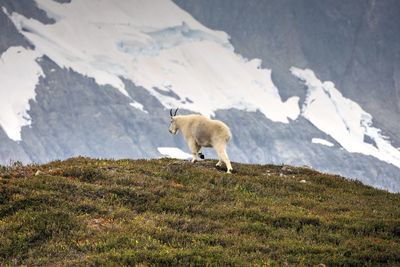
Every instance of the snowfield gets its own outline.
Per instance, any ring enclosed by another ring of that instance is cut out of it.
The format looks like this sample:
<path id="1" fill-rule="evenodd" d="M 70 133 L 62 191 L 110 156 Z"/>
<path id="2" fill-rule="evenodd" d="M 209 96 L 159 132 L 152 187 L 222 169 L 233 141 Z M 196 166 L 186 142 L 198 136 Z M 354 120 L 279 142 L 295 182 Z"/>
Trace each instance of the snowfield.
<path id="1" fill-rule="evenodd" d="M 192 155 L 187 153 L 176 147 L 158 147 L 157 150 L 164 156 L 172 158 L 187 160 L 185 159 L 191 159 L 192 157 Z"/>
<path id="2" fill-rule="evenodd" d="M 38 57 L 46 55 L 62 67 L 71 69 L 93 78 L 100 85 L 108 84 L 116 88 L 122 94 L 130 98 L 120 77 L 126 78 L 143 87 L 160 100 L 166 108 L 178 107 L 202 113 L 207 116 L 212 116 L 216 110 L 234 108 L 251 111 L 259 110 L 272 120 L 286 123 L 297 118 L 299 112 L 298 97 L 292 97 L 285 102 L 281 100 L 278 90 L 272 82 L 270 70 L 261 68 L 261 61 L 257 59 L 248 60 L 235 53 L 226 33 L 207 29 L 171 1 L 159 0 L 150 1 L 138 0 L 119 0 L 118 3 L 99 0 L 94 5 L 93 0 L 73 1 L 67 4 L 61 4 L 51 0 L 36 0 L 38 6 L 57 22 L 53 24 L 44 24 L 16 13 L 9 14 L 17 29 L 34 44 Z M 167 96 L 171 89 L 179 98 Z M 140 102 L 131 106 L 141 109 Z"/>
<path id="3" fill-rule="evenodd" d="M 372 116 L 366 112 L 355 102 L 344 97 L 331 81 L 327 81 L 323 82 L 318 79 L 313 71 L 309 69 L 300 69 L 292 66 L 291 70 L 292 74 L 304 82 L 308 89 L 306 98 L 301 109 L 301 115 L 311 122 L 315 126 L 322 131 L 334 138 L 343 148 L 352 153 L 359 153 L 372 156 L 396 166 L 400 168 L 400 152 L 390 144 L 386 137 L 382 135 L 380 130 L 372 126 Z M 371 143 L 366 142 L 367 138 L 373 141 Z"/>
<path id="4" fill-rule="evenodd" d="M 0 124 L 8 136 L 15 141 L 21 141 L 21 127 L 30 124 L 30 118 L 27 112 L 29 108 L 29 100 L 35 98 L 35 87 L 39 80 L 39 77 L 44 75 L 40 66 L 37 62 L 39 58 L 40 54 L 36 51 L 19 47 L 11 47 L 3 53 L 0 58 Z"/>
<path id="5" fill-rule="evenodd" d="M 311 142 L 315 144 L 326 145 L 324 146 L 333 147 L 334 145 L 334 144 L 324 139 L 318 138 L 312 138 Z"/>

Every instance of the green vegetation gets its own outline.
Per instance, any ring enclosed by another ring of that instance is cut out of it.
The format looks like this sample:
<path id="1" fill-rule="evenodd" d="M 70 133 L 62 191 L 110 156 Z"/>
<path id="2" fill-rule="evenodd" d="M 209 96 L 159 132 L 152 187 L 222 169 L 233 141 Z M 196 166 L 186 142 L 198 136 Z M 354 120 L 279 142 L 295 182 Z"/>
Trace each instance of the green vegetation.
<path id="1" fill-rule="evenodd" d="M 23 166 L 17 163 L 8 167 L 0 167 L 0 266 L 14 265 L 101 266 L 141 265 L 226 266 L 272 265 L 317 266 L 400 266 L 400 195 L 379 190 L 336 176 L 324 174 L 308 169 L 286 166 L 234 164 L 235 173 L 231 175 L 213 166 L 217 162 L 209 160 L 194 164 L 172 159 L 148 160 L 97 160 L 85 158 L 75 158 L 64 161 L 58 161 L 43 165 Z"/>

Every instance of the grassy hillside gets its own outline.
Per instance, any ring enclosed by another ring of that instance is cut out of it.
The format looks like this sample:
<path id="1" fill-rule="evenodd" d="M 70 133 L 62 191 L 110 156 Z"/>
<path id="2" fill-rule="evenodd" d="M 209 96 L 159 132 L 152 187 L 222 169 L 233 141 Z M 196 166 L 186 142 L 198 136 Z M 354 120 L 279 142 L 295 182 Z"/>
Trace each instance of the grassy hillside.
<path id="1" fill-rule="evenodd" d="M 233 164 L 236 173 L 230 175 L 214 167 L 215 161 L 205 161 L 194 164 L 173 159 L 147 160 L 97 160 L 85 158 L 75 158 L 37 166 L 22 166 L 0 167 L 0 265 L 71 265 L 75 266 L 90 265 L 217 265 L 307 265 L 348 266 L 400 265 L 400 195 L 379 190 L 335 176 L 322 174 L 306 168 L 297 168 L 286 166 Z"/>

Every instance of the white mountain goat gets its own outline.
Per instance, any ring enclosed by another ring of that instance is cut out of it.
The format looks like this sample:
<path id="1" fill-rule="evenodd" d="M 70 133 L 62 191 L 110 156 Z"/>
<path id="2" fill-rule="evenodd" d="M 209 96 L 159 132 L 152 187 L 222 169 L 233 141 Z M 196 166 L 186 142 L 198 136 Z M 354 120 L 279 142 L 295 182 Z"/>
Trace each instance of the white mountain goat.
<path id="1" fill-rule="evenodd" d="M 229 127 L 224 123 L 222 121 L 209 119 L 201 115 L 194 114 L 188 115 L 176 115 L 178 109 L 177 108 L 173 114 L 171 109 L 170 111 L 171 123 L 169 129 L 169 133 L 176 135 L 179 129 L 182 133 L 192 153 L 193 157 L 192 162 L 195 162 L 198 158 L 202 147 L 213 147 L 218 155 L 219 160 L 216 166 L 221 166 L 224 162 L 227 168 L 227 173 L 231 173 L 232 167 L 226 151 L 227 142 L 231 139 L 231 133 Z"/>

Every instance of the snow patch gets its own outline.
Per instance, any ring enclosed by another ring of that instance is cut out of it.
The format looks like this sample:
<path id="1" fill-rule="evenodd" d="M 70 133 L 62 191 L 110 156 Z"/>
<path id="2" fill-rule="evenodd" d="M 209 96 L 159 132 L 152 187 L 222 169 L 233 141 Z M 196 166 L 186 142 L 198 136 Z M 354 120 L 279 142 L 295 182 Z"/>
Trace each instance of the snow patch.
<path id="1" fill-rule="evenodd" d="M 192 158 L 192 155 L 185 152 L 178 148 L 174 147 L 158 147 L 157 150 L 163 155 L 172 158 L 182 159 L 186 160 L 187 159 Z"/>
<path id="2" fill-rule="evenodd" d="M 0 124 L 10 139 L 17 141 L 21 141 L 21 129 L 23 126 L 30 125 L 31 119 L 27 112 L 29 109 L 29 99 L 35 99 L 35 88 L 39 80 L 39 76 L 44 76 L 42 69 L 36 60 L 41 54 L 31 49 L 26 49 L 20 46 L 8 48 L 1 56 L 0 61 Z"/>
<path id="3" fill-rule="evenodd" d="M 57 22 L 53 24 L 44 24 L 16 13 L 9 16 L 19 31 L 34 44 L 37 52 L 46 55 L 62 67 L 71 68 L 80 73 L 94 78 L 99 85 L 108 84 L 116 88 L 124 95 L 129 96 L 120 77 L 126 78 L 143 87 L 160 100 L 166 108 L 178 107 L 202 113 L 207 116 L 212 116 L 216 110 L 234 108 L 250 111 L 259 111 L 273 121 L 288 123 L 290 119 L 295 120 L 300 112 L 298 97 L 291 97 L 285 103 L 281 100 L 278 90 L 272 82 L 270 69 L 261 69 L 261 59 L 248 60 L 235 53 L 226 33 L 207 29 L 171 1 L 159 0 L 121 0 L 117 1 L 91 0 L 73 1 L 67 4 L 61 4 L 51 0 L 36 0 L 38 6 Z M 175 98 L 159 92 L 174 92 L 180 99 Z M 193 101 L 180 101 L 187 98 Z"/>
<path id="4" fill-rule="evenodd" d="M 312 138 L 312 143 L 317 144 L 326 145 L 324 146 L 333 147 L 334 145 L 334 144 L 324 139 L 316 138 Z"/>
<path id="5" fill-rule="evenodd" d="M 318 79 L 313 71 L 309 69 L 303 69 L 292 67 L 291 70 L 292 74 L 304 82 L 308 89 L 306 98 L 301 109 L 301 115 L 308 120 L 319 129 L 332 137 L 346 150 L 353 153 L 359 153 L 372 156 L 396 166 L 400 168 L 400 151 L 393 147 L 387 137 L 382 135 L 381 130 L 372 126 L 372 116 L 361 108 L 359 104 L 343 96 L 335 86 L 333 82 L 327 81 L 323 82 Z M 365 142 L 365 139 L 373 140 L 376 146 Z"/>
<path id="6" fill-rule="evenodd" d="M 143 105 L 140 103 L 135 101 L 130 103 L 129 104 L 129 105 L 135 108 L 140 110 L 141 111 L 145 113 L 147 113 L 149 112 L 145 110 Z"/>

